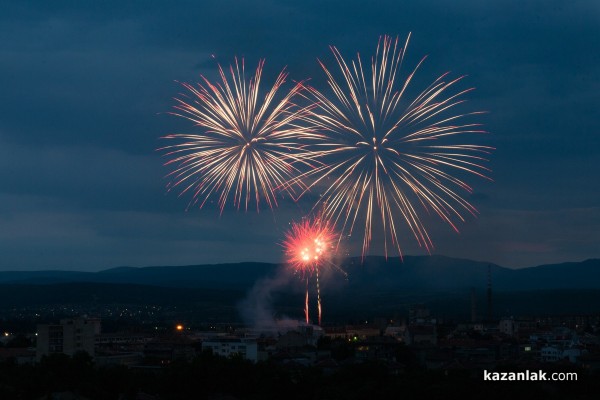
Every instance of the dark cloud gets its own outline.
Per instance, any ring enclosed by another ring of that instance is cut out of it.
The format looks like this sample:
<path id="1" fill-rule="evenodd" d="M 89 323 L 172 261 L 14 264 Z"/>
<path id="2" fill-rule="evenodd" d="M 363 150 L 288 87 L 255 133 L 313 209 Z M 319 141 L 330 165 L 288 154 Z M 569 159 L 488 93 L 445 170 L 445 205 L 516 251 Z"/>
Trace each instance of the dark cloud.
<path id="1" fill-rule="evenodd" d="M 467 75 L 462 87 L 477 87 L 468 96 L 467 108 L 490 111 L 480 119 L 490 133 L 479 140 L 498 149 L 491 157 L 494 183 L 471 181 L 476 192 L 469 198 L 482 210 L 478 219 L 467 218 L 459 236 L 435 219 L 430 222 L 436 250 L 447 255 L 485 259 L 514 266 L 598 256 L 600 189 L 597 184 L 600 135 L 598 129 L 600 54 L 597 50 L 600 36 L 600 7 L 596 1 L 528 1 L 484 2 L 471 0 L 367 3 L 356 1 L 232 1 L 102 1 L 7 2 L 0 14 L 0 109 L 0 269 L 60 267 L 104 268 L 119 265 L 172 264 L 256 259 L 275 261 L 281 252 L 277 244 L 290 220 L 306 214 L 319 194 L 316 190 L 298 202 L 283 201 L 279 210 L 256 213 L 227 210 L 221 218 L 214 206 L 185 212 L 188 199 L 166 192 L 159 137 L 169 133 L 194 131 L 187 122 L 167 115 L 182 88 L 177 82 L 198 82 L 200 74 L 215 78 L 217 62 L 227 66 L 237 55 L 254 67 L 260 58 L 267 58 L 265 81 L 286 66 L 292 80 L 311 79 L 312 85 L 322 85 L 325 78 L 315 59 L 334 65 L 328 46 L 335 44 L 348 59 L 359 52 L 365 60 L 371 55 L 381 34 L 411 35 L 405 73 L 425 55 L 429 56 L 415 79 L 415 91 L 428 85 L 433 78 L 451 69 L 453 76 Z M 408 233 L 403 244 L 407 253 L 422 253 Z"/>

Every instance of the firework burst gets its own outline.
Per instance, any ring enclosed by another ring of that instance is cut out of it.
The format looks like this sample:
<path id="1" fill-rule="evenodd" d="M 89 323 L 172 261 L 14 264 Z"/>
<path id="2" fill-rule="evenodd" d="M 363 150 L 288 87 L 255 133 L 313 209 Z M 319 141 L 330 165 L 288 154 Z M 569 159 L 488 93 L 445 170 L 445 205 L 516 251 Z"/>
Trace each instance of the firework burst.
<path id="1" fill-rule="evenodd" d="M 295 165 L 306 161 L 304 148 L 299 139 L 306 139 L 316 135 L 295 123 L 309 110 L 295 105 L 294 100 L 303 89 L 302 83 L 295 84 L 279 101 L 277 95 L 287 78 L 285 70 L 279 73 L 272 87 L 262 95 L 260 89 L 264 60 L 260 61 L 253 77 L 246 79 L 244 61 L 236 61 L 229 69 L 230 79 L 219 64 L 218 69 L 221 81 L 215 85 L 202 75 L 202 82 L 195 85 L 183 83 L 189 93 L 184 99 L 178 98 L 173 115 L 187 119 L 202 129 L 198 134 L 174 134 L 163 137 L 178 143 L 159 149 L 171 158 L 165 165 L 174 167 L 168 176 L 171 180 L 167 188 L 179 187 L 182 194 L 192 192 L 191 205 L 198 204 L 202 208 L 207 200 L 217 196 L 221 213 L 231 198 L 236 207 L 248 209 L 249 203 L 255 202 L 258 211 L 260 202 L 264 201 L 271 208 L 277 206 L 276 192 L 282 190 L 294 197 L 297 190 L 306 189 L 298 179 L 294 184 L 288 184 L 298 172 Z"/>
<path id="2" fill-rule="evenodd" d="M 316 206 L 323 208 L 322 217 L 336 226 L 341 226 L 341 234 L 349 236 L 361 224 L 363 228 L 363 257 L 370 246 L 374 222 L 377 217 L 382 228 L 386 256 L 391 242 L 402 256 L 398 240 L 400 225 L 406 225 L 420 246 L 431 252 L 433 245 L 422 218 L 423 212 L 436 214 L 458 232 L 457 221 L 464 221 L 463 213 L 476 214 L 476 209 L 458 192 L 473 191 L 460 175 L 474 175 L 488 179 L 485 175 L 489 170 L 482 165 L 492 148 L 469 143 L 473 135 L 484 133 L 477 123 L 460 123 L 466 117 L 475 115 L 481 112 L 453 114 L 454 108 L 465 101 L 461 97 L 472 89 L 457 91 L 453 88 L 463 78 L 448 79 L 448 72 L 435 80 L 412 100 L 406 101 L 406 90 L 424 59 L 401 82 L 400 69 L 404 59 L 408 37 L 404 45 L 388 36 L 381 37 L 375 55 L 371 59 L 370 71 L 364 67 L 360 55 L 348 64 L 335 47 L 331 47 L 341 75 L 339 82 L 323 62 L 319 62 L 327 77 L 331 93 L 327 95 L 312 87 L 308 87 L 309 95 L 316 105 L 306 120 L 326 136 L 326 141 L 318 144 L 312 156 L 323 164 L 301 175 L 297 179 L 313 178 L 309 187 L 316 188 L 322 193 Z"/>
<path id="3" fill-rule="evenodd" d="M 299 223 L 292 223 L 289 231 L 286 235 L 283 244 L 288 263 L 300 277 L 306 280 L 305 312 L 306 323 L 309 324 L 309 283 L 310 277 L 314 275 L 316 280 L 318 319 L 319 326 L 321 324 L 322 310 L 320 291 L 319 274 L 320 269 L 327 265 L 333 265 L 331 261 L 333 254 L 333 246 L 335 235 L 331 226 L 321 218 L 309 219 L 308 218 Z"/>

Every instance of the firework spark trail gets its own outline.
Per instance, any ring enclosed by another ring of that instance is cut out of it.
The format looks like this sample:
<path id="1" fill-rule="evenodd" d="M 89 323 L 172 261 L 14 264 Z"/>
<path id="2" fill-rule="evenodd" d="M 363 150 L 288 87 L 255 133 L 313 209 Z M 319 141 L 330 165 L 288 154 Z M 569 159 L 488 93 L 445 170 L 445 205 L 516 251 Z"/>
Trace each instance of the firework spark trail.
<path id="1" fill-rule="evenodd" d="M 472 193 L 471 187 L 454 173 L 466 173 L 489 179 L 485 174 L 490 170 L 482 165 L 493 148 L 469 143 L 469 135 L 485 133 L 477 123 L 457 123 L 464 118 L 482 113 L 447 114 L 455 107 L 465 102 L 461 97 L 472 89 L 450 91 L 464 77 L 448 80 L 448 72 L 436 79 L 410 103 L 404 101 L 405 93 L 424 57 L 401 83 L 398 77 L 410 35 L 403 46 L 387 35 L 380 39 L 375 56 L 371 60 L 371 74 L 366 76 L 360 55 L 349 65 L 335 47 L 331 47 L 342 77 L 339 83 L 323 62 L 319 62 L 327 77 L 332 96 L 308 86 L 308 97 L 317 105 L 304 119 L 323 133 L 327 140 L 315 145 L 311 158 L 323 164 L 295 177 L 298 182 L 308 178 L 312 180 L 305 192 L 314 187 L 323 191 L 315 207 L 323 207 L 322 217 L 336 226 L 341 224 L 340 241 L 343 235 L 350 235 L 358 224 L 364 224 L 363 258 L 370 246 L 376 214 L 380 214 L 386 257 L 388 252 L 388 240 L 402 254 L 398 239 L 400 223 L 402 219 L 420 246 L 431 252 L 433 243 L 422 220 L 419 204 L 427 214 L 432 211 L 458 232 L 456 221 L 464 221 L 463 212 L 476 215 L 477 211 L 456 189 Z"/>
<path id="2" fill-rule="evenodd" d="M 304 141 L 321 136 L 296 123 L 308 112 L 310 107 L 300 107 L 293 101 L 304 89 L 302 83 L 297 83 L 278 101 L 277 94 L 288 77 L 284 69 L 280 72 L 271 88 L 261 97 L 260 86 L 264 61 L 260 61 L 253 77 L 246 81 L 244 61 L 238 62 L 236 57 L 234 65 L 229 66 L 230 80 L 220 64 L 218 68 L 221 82 L 214 84 L 202 75 L 203 82 L 196 85 L 183 84 L 189 93 L 186 99 L 177 99 L 176 111 L 170 114 L 187 119 L 203 130 L 197 134 L 173 134 L 163 137 L 178 143 L 158 149 L 171 158 L 165 165 L 175 167 L 168 175 L 171 180 L 168 186 L 169 190 L 180 186 L 182 195 L 188 192 L 193 193 L 190 206 L 200 202 L 200 208 L 213 196 L 217 197 L 221 214 L 230 197 L 238 210 L 243 204 L 247 211 L 250 202 L 255 200 L 258 211 L 260 201 L 264 200 L 271 209 L 277 206 L 276 192 L 282 190 L 295 199 L 297 191 L 307 189 L 300 180 L 290 183 L 299 172 L 296 163 L 308 163 Z"/>
<path id="3" fill-rule="evenodd" d="M 305 304 L 305 317 L 306 323 L 308 326 L 309 322 L 309 277 L 307 274 L 306 279 L 306 285 Z"/>
<path id="4" fill-rule="evenodd" d="M 319 268 L 317 268 L 316 271 L 316 280 L 317 298 L 318 318 L 318 323 L 320 327 L 322 320 L 322 314 L 321 297 L 320 293 L 319 272 Z"/>
<path id="5" fill-rule="evenodd" d="M 333 265 L 331 262 L 333 243 L 335 235 L 330 225 L 320 218 L 316 218 L 310 219 L 306 218 L 301 223 L 292 223 L 290 231 L 287 233 L 283 244 L 287 258 L 287 262 L 296 273 L 300 274 L 306 281 L 305 307 L 304 311 L 307 324 L 309 323 L 309 281 L 311 276 L 315 274 L 316 280 L 318 319 L 319 326 L 322 320 L 322 309 L 319 276 L 319 270 L 327 265 Z"/>

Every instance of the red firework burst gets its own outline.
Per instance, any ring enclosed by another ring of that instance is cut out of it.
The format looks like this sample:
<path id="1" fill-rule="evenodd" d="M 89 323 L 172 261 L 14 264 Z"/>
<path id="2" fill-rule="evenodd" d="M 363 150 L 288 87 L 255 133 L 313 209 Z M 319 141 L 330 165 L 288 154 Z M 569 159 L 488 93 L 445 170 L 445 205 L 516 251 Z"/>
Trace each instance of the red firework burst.
<path id="1" fill-rule="evenodd" d="M 287 258 L 287 263 L 293 267 L 296 271 L 305 275 L 315 273 L 331 256 L 333 246 L 334 234 L 333 230 L 329 224 L 320 219 L 306 219 L 301 222 L 291 224 L 291 229 L 286 235 L 283 245 L 284 245 Z"/>
<path id="2" fill-rule="evenodd" d="M 318 323 L 321 324 L 322 309 L 321 304 L 319 278 L 319 269 L 327 264 L 331 264 L 332 251 L 335 234 L 330 224 L 319 218 L 313 219 L 304 219 L 301 223 L 292 222 L 290 231 L 287 233 L 283 244 L 287 258 L 287 263 L 306 280 L 305 313 L 306 323 L 309 324 L 309 283 L 310 277 L 314 274 L 316 278 L 317 301 L 318 315 Z"/>

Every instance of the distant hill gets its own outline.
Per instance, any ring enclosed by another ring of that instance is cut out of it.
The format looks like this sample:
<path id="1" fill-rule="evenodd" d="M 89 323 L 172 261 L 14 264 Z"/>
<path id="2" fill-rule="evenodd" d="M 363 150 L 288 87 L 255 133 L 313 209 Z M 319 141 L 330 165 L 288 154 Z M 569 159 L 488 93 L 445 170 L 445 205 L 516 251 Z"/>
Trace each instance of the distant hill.
<path id="1" fill-rule="evenodd" d="M 398 258 L 368 257 L 364 260 L 352 258 L 340 263 L 339 268 L 324 268 L 320 276 L 325 319 L 343 321 L 367 319 L 377 316 L 405 315 L 407 308 L 417 303 L 425 304 L 439 317 L 468 319 L 471 311 L 471 294 L 474 290 L 479 315 L 484 316 L 487 311 L 486 289 L 490 270 L 492 281 L 494 316 L 509 315 L 580 313 L 600 313 L 600 263 L 598 259 L 517 269 L 511 269 L 490 263 L 439 256 L 405 256 L 402 260 Z M 285 266 L 265 263 L 239 263 L 234 264 L 146 267 L 142 268 L 120 267 L 93 273 L 65 271 L 0 272 L 0 310 L 12 307 L 30 307 L 51 310 L 53 305 L 78 305 L 78 309 L 97 309 L 112 304 L 162 305 L 193 314 L 194 318 L 231 321 L 252 310 L 240 308 L 241 301 L 249 296 L 261 300 L 260 306 L 275 316 L 290 316 L 302 318 L 304 284 L 297 278 L 283 273 Z M 314 292 L 311 298 L 314 307 Z"/>
<path id="2" fill-rule="evenodd" d="M 119 267 L 92 273 L 86 272 L 56 271 L 16 271 L 0 272 L 0 283 L 23 284 L 47 284 L 81 282 L 108 283 L 122 283 L 173 287 L 208 288 L 213 287 L 217 288 L 242 289 L 252 285 L 259 278 L 274 272 L 278 265 L 275 264 L 247 262 L 247 263 L 203 265 L 179 266 L 157 266 L 137 268 L 129 267 Z"/>
<path id="3" fill-rule="evenodd" d="M 532 290 L 565 289 L 600 289 L 600 259 L 592 259 L 580 262 L 573 262 L 540 266 L 518 269 L 510 269 L 490 263 L 439 256 L 421 256 L 415 257 L 407 256 L 402 260 L 396 258 L 368 257 L 363 264 L 357 259 L 351 260 L 345 267 L 351 283 L 381 289 L 411 289 L 431 291 L 464 289 L 468 287 L 483 288 L 487 286 L 489 268 L 491 275 L 493 289 L 499 291 Z"/>
<path id="4" fill-rule="evenodd" d="M 600 259 L 539 266 L 519 269 L 511 269 L 490 263 L 439 256 L 405 256 L 402 260 L 398 258 L 367 257 L 364 261 L 358 258 L 351 258 L 338 265 L 348 275 L 345 281 L 342 273 L 331 272 L 338 284 L 364 291 L 385 291 L 432 292 L 461 290 L 467 288 L 486 288 L 489 267 L 494 291 L 548 290 L 559 289 L 600 289 Z M 234 290 L 247 290 L 259 279 L 274 275 L 279 267 L 276 263 L 245 263 L 180 266 L 159 266 L 138 268 L 120 267 L 93 273 L 65 271 L 18 271 L 0 272 L 0 284 L 50 284 L 76 282 L 121 283 L 170 287 L 207 288 Z"/>

